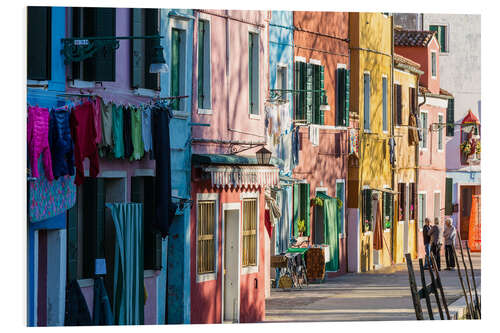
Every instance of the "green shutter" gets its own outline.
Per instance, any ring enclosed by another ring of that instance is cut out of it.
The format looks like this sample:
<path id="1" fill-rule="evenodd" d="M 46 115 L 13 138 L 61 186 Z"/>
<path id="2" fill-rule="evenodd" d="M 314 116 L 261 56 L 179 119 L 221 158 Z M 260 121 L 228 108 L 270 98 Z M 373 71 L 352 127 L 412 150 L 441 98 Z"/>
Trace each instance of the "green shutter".
<path id="1" fill-rule="evenodd" d="M 28 7 L 27 20 L 27 78 L 33 80 L 50 80 L 51 48 L 51 7 Z"/>
<path id="2" fill-rule="evenodd" d="M 344 81 L 345 85 L 344 92 L 344 104 L 345 108 L 344 121 L 344 126 L 348 127 L 350 123 L 349 122 L 349 110 L 350 104 L 349 106 L 350 92 L 350 70 L 344 69 L 345 76 Z"/>
<path id="3" fill-rule="evenodd" d="M 313 96 L 313 123 L 316 124 L 321 124 L 321 112 L 320 108 L 321 98 L 321 70 L 322 66 L 313 64 L 312 66 L 313 68 L 313 90 L 317 91 L 312 94 Z"/>
<path id="4" fill-rule="evenodd" d="M 145 75 L 144 75 L 146 67 L 145 50 L 146 49 L 145 45 L 146 41 L 143 39 L 135 39 L 131 41 L 132 45 L 131 50 L 132 74 L 132 88 L 145 88 Z M 144 9 L 137 8 L 133 8 L 132 11 L 132 23 L 131 21 L 132 35 L 135 36 L 141 36 L 145 35 L 145 13 Z"/>
<path id="5" fill-rule="evenodd" d="M 397 105 L 398 121 L 398 125 L 403 125 L 402 110 L 402 86 L 398 84 L 397 87 Z"/>
<path id="6" fill-rule="evenodd" d="M 294 184 L 293 187 L 293 234 L 295 238 L 298 237 L 298 225 L 297 223 L 300 218 L 299 214 L 300 196 L 300 189 L 299 184 Z"/>
<path id="7" fill-rule="evenodd" d="M 313 93 L 309 90 L 313 90 L 313 64 L 307 63 L 306 66 L 306 85 L 305 89 L 309 91 L 307 93 L 306 91 L 306 115 L 307 123 L 313 123 Z"/>
<path id="8" fill-rule="evenodd" d="M 445 215 L 452 215 L 453 211 L 452 204 L 453 184 L 453 179 L 451 178 L 446 178 L 445 200 Z"/>
<path id="9" fill-rule="evenodd" d="M 78 204 L 76 203 L 72 208 L 68 210 L 67 219 L 67 281 L 71 281 L 77 279 L 78 255 Z"/>
<path id="10" fill-rule="evenodd" d="M 345 103 L 344 98 L 345 100 L 345 84 L 344 73 L 343 68 L 338 68 L 336 71 L 337 86 L 336 107 L 336 125 L 339 126 L 344 126 L 344 115 L 345 111 L 344 107 Z"/>
<path id="11" fill-rule="evenodd" d="M 84 237 L 84 269 L 84 277 L 87 278 L 93 277 L 94 273 L 94 264 L 96 258 L 104 258 L 104 241 L 105 203 L 104 178 L 86 178 L 83 185 L 83 206 L 84 218 L 83 223 Z"/>
<path id="12" fill-rule="evenodd" d="M 83 8 L 78 7 L 74 7 L 71 9 L 72 29 L 72 37 L 81 37 L 83 34 L 80 26 L 81 24 L 81 17 L 83 12 Z M 72 62 L 71 65 L 72 70 L 71 71 L 71 79 L 81 79 L 81 73 L 80 66 L 81 62 Z"/>
<path id="13" fill-rule="evenodd" d="M 180 90 L 180 44 L 181 34 L 180 30 L 176 29 L 172 29 L 171 50 L 171 96 L 179 96 Z M 173 110 L 179 110 L 179 100 L 177 98 L 172 104 Z"/>
<path id="14" fill-rule="evenodd" d="M 115 18 L 116 8 L 83 8 L 84 18 L 84 35 L 90 37 L 102 37 L 115 36 Z M 84 80 L 89 81 L 115 81 L 115 51 L 107 52 L 101 50 L 94 55 L 94 57 L 84 61 Z"/>
<path id="15" fill-rule="evenodd" d="M 199 20 L 198 25 L 199 23 L 198 36 L 198 108 L 204 108 L 204 68 L 205 36 L 205 21 Z M 250 43 L 250 38 L 249 41 Z M 249 60 L 250 62 L 250 57 Z"/>
<path id="16" fill-rule="evenodd" d="M 370 230 L 366 230 L 365 221 L 366 220 L 367 220 L 371 223 L 373 222 L 372 215 L 372 198 L 371 200 L 372 194 L 372 190 L 370 189 L 366 189 L 362 191 L 362 193 L 363 213 L 362 214 L 363 218 L 362 223 L 362 231 L 365 232 Z"/>
<path id="17" fill-rule="evenodd" d="M 446 52 L 446 30 L 444 26 L 439 26 L 439 31 L 438 29 L 440 47 L 440 51 L 442 52 Z"/>
<path id="18" fill-rule="evenodd" d="M 454 99 L 449 99 L 448 102 L 446 120 L 447 125 L 446 130 L 446 136 L 454 137 Z"/>
<path id="19" fill-rule="evenodd" d="M 320 96 L 320 105 L 323 104 L 327 104 L 327 96 L 325 91 L 323 90 L 325 89 L 324 84 L 324 66 L 320 66 L 320 87 L 321 91 Z M 324 110 L 320 110 L 320 124 L 324 125 L 325 124 L 324 117 Z"/>
<path id="20" fill-rule="evenodd" d="M 145 67 L 144 71 L 146 88 L 159 91 L 160 89 L 160 73 L 149 73 L 149 68 L 151 64 L 154 51 L 153 47 L 156 42 L 152 39 L 147 39 L 145 42 Z M 154 35 L 158 34 L 160 29 L 159 25 L 160 21 L 159 16 L 159 9 L 144 9 L 145 13 L 145 35 Z"/>

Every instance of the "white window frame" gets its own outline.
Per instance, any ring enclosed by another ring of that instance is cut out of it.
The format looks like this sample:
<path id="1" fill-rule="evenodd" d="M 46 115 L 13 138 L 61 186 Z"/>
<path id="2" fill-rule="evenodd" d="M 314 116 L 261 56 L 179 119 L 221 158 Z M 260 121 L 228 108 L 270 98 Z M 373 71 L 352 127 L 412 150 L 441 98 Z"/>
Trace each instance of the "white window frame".
<path id="1" fill-rule="evenodd" d="M 169 30 L 169 44 L 171 44 L 172 29 L 180 30 L 181 40 L 181 44 L 179 48 L 180 52 L 179 59 L 180 64 L 179 77 L 179 96 L 187 95 L 187 59 L 188 49 L 187 40 L 188 32 L 184 23 L 176 19 L 170 21 L 171 23 Z M 188 113 L 187 108 L 187 99 L 179 99 L 179 110 L 172 109 L 174 115 L 179 114 Z M 168 79 L 168 86 L 167 90 L 170 95 L 171 89 L 171 77 L 169 74 Z M 169 63 L 169 68 L 172 69 L 172 55 L 170 52 Z M 169 45 L 169 46 L 171 50 L 171 45 Z"/>
<path id="2" fill-rule="evenodd" d="M 437 63 L 437 52 L 435 51 L 431 51 L 431 77 L 434 79 L 438 78 L 437 77 L 437 70 L 438 72 Z M 433 73 L 433 59 L 435 59 L 435 64 L 434 69 L 435 67 L 435 73 Z M 433 56 L 434 54 L 434 58 Z"/>
<path id="3" fill-rule="evenodd" d="M 387 134 L 390 126 L 389 121 L 389 105 L 388 100 L 389 102 L 389 96 L 388 92 L 389 88 L 388 78 L 387 74 L 383 74 L 381 75 L 382 79 L 381 81 L 382 87 L 382 132 L 385 134 Z M 387 128 L 388 129 L 384 130 L 383 125 L 383 118 L 384 114 L 383 105 L 383 93 L 384 95 L 383 86 L 383 81 L 384 77 L 386 80 L 386 114 L 386 122 Z"/>
<path id="4" fill-rule="evenodd" d="M 195 246 L 195 263 L 196 281 L 197 283 L 209 281 L 217 279 L 217 275 L 219 267 L 218 249 L 219 245 L 219 193 L 197 193 L 196 204 L 196 226 L 195 233 L 196 237 Z M 202 274 L 198 273 L 197 264 L 198 266 L 198 253 L 197 251 L 198 241 L 197 237 L 198 233 L 198 202 L 201 201 L 215 201 L 215 251 L 214 249 L 215 257 L 215 271 L 211 273 L 204 273 Z"/>
<path id="5" fill-rule="evenodd" d="M 255 27 L 250 26 L 247 33 L 252 34 L 252 38 L 256 39 L 257 43 L 257 46 L 254 51 L 253 58 L 254 56 L 254 62 L 253 79 L 254 77 L 253 87 L 248 87 L 254 90 L 254 97 L 256 100 L 257 109 L 257 113 L 252 113 L 250 106 L 251 102 L 249 98 L 248 105 L 248 113 L 250 119 L 254 119 L 261 120 L 260 99 L 260 37 L 261 37 L 259 29 Z M 247 45 L 247 51 L 249 48 Z"/>
<path id="6" fill-rule="evenodd" d="M 212 87 L 211 82 L 212 77 L 211 56 L 211 31 L 212 33 L 211 24 L 211 16 L 204 13 L 200 13 L 199 16 L 198 21 L 203 21 L 208 24 L 208 31 L 205 35 L 204 45 L 205 49 L 204 48 L 205 53 L 203 58 L 204 62 L 204 83 L 203 81 L 204 90 L 209 95 L 205 100 L 209 102 L 204 102 L 204 108 L 198 108 L 198 114 L 212 114 Z M 196 69 L 198 72 L 198 65 Z M 199 44 L 197 44 L 197 45 L 199 49 Z"/>
<path id="7" fill-rule="evenodd" d="M 343 195 L 344 193 L 343 203 L 342 201 L 344 213 L 342 217 L 343 220 L 341 233 L 339 234 L 339 238 L 343 239 L 345 236 L 346 213 L 346 184 L 345 179 L 336 179 L 335 185 L 335 195 L 336 199 L 338 195 L 337 192 L 337 184 L 342 183 L 343 185 L 344 190 Z"/>
<path id="8" fill-rule="evenodd" d="M 420 210 L 419 199 L 419 195 L 423 195 L 423 201 L 425 205 L 424 210 L 426 210 L 422 213 L 425 215 L 421 217 L 422 219 L 422 229 L 419 225 L 419 222 L 417 218 L 417 223 L 419 231 L 423 231 L 423 225 L 425 225 L 425 220 L 427 213 L 427 192 L 425 191 L 418 191 L 417 196 L 417 204 L 419 208 L 418 209 L 417 213 L 420 219 Z"/>
<path id="9" fill-rule="evenodd" d="M 419 150 L 423 151 L 427 151 L 428 147 L 428 138 L 429 140 L 428 131 L 428 125 L 429 119 L 428 114 L 430 113 L 426 110 L 420 110 L 420 114 L 422 129 L 422 141 L 420 141 L 421 145 L 420 147 L 419 145 Z M 423 119 L 422 114 L 425 113 L 427 121 L 426 128 L 424 128 Z M 424 141 L 424 137 L 425 135 L 427 139 L 425 141 L 426 146 L 424 147 L 423 145 Z"/>
<path id="10" fill-rule="evenodd" d="M 368 71 L 363 71 L 363 127 L 363 131 L 367 133 L 371 133 L 371 85 L 371 73 Z M 369 87 L 368 85 L 369 95 L 368 99 L 369 101 L 369 107 L 368 111 L 369 119 L 368 124 L 369 128 L 367 130 L 364 126 L 365 126 L 365 103 L 364 98 L 365 92 L 364 79 L 364 75 L 368 73 L 369 81 Z"/>
<path id="11" fill-rule="evenodd" d="M 437 151 L 439 152 L 443 152 L 444 150 L 444 139 L 443 137 L 445 133 L 444 132 L 445 127 L 438 126 L 440 127 L 438 127 L 437 136 L 438 136 L 437 141 Z M 438 124 L 445 123 L 444 120 L 444 114 L 442 113 L 438 113 Z M 441 136 L 441 148 L 439 148 L 439 140 Z M 439 119 L 440 117 L 442 118 L 440 123 Z"/>
<path id="12" fill-rule="evenodd" d="M 256 215 L 257 220 L 256 227 L 257 227 L 256 232 L 256 240 L 257 244 L 256 249 L 257 250 L 256 257 L 256 265 L 252 266 L 242 267 L 240 264 L 241 271 L 241 275 L 251 274 L 259 272 L 260 258 L 260 248 L 259 244 L 260 236 L 260 197 L 259 192 L 244 192 L 240 194 L 241 208 L 241 225 L 240 230 L 243 230 L 244 216 L 245 212 L 244 211 L 243 199 L 256 199 L 257 201 L 256 206 L 257 210 Z M 241 247 L 243 247 L 243 242 L 242 240 L 243 236 L 241 232 L 240 237 Z M 241 257 L 243 253 L 243 248 L 241 248 L 240 261 L 242 264 L 242 259 Z"/>

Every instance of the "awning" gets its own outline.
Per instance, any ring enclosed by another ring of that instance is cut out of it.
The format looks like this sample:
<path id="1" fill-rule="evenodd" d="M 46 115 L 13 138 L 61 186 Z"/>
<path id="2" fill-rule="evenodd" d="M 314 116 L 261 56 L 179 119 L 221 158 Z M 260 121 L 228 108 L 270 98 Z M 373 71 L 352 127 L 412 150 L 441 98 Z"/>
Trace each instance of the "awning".
<path id="1" fill-rule="evenodd" d="M 232 187 L 253 188 L 268 186 L 276 186 L 279 182 L 279 169 L 272 166 L 230 166 L 226 165 L 222 166 L 208 166 L 203 168 L 204 172 L 210 173 L 211 183 L 214 186 L 218 188 L 227 186 Z"/>
<path id="2" fill-rule="evenodd" d="M 229 154 L 192 154 L 192 165 L 196 166 L 217 165 L 259 165 L 257 162 L 256 156 L 249 156 Z M 274 166 L 283 167 L 284 163 L 280 158 L 271 157 L 270 164 Z"/>

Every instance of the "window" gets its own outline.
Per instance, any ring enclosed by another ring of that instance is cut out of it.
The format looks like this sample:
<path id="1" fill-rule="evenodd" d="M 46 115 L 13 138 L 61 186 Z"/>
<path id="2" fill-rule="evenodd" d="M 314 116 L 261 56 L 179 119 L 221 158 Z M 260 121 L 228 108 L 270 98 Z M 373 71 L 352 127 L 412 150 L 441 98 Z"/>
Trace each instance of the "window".
<path id="1" fill-rule="evenodd" d="M 382 103 L 383 127 L 383 131 L 386 132 L 388 131 L 387 102 L 387 77 L 383 76 L 385 77 L 382 77 Z"/>
<path id="2" fill-rule="evenodd" d="M 146 176 L 142 177 L 138 176 L 133 176 L 131 179 L 131 202 L 143 203 L 144 246 L 144 269 L 160 270 L 162 266 L 162 245 L 161 234 L 153 227 L 155 215 L 155 177 L 151 176 Z"/>
<path id="3" fill-rule="evenodd" d="M 436 72 L 437 68 L 436 67 L 437 63 L 436 52 L 431 52 L 431 74 L 434 79 L 437 75 Z"/>
<path id="4" fill-rule="evenodd" d="M 300 220 L 305 220 L 305 231 L 303 235 L 308 237 L 310 234 L 310 184 L 306 183 L 301 183 L 299 184 L 294 184 L 293 191 L 293 206 L 294 218 L 293 233 L 294 237 L 299 237 L 298 222 Z"/>
<path id="5" fill-rule="evenodd" d="M 382 222 L 385 229 L 388 229 L 392 227 L 393 223 L 393 194 L 387 192 L 383 192 L 383 220 Z"/>
<path id="6" fill-rule="evenodd" d="M 248 36 L 249 53 L 249 113 L 252 115 L 259 115 L 259 68 L 260 67 L 259 60 L 259 34 L 250 32 Z"/>
<path id="7" fill-rule="evenodd" d="M 420 144 L 420 148 L 426 149 L 427 147 L 428 126 L 428 122 L 427 124 L 428 118 L 428 113 L 426 112 L 421 112 L 421 123 L 422 139 L 419 144 Z"/>
<path id="8" fill-rule="evenodd" d="M 296 96 L 295 103 L 296 107 L 295 118 L 301 120 L 306 120 L 308 124 L 324 124 L 324 111 L 319 109 L 321 104 L 327 104 L 327 97 L 324 91 L 324 66 L 322 66 L 316 62 L 307 63 L 300 61 L 296 61 L 295 65 L 296 73 L 296 90 L 308 90 L 300 92 Z"/>
<path id="9" fill-rule="evenodd" d="M 426 194 L 424 193 L 419 193 L 418 196 L 418 221 L 419 229 L 423 229 L 424 221 L 426 217 Z"/>
<path id="10" fill-rule="evenodd" d="M 257 213 L 257 201 L 256 197 L 251 199 L 243 199 L 243 240 L 242 267 L 257 266 L 257 220 L 258 222 Z"/>
<path id="11" fill-rule="evenodd" d="M 363 207 L 362 212 L 362 232 L 364 233 L 373 230 L 374 220 L 372 205 L 372 190 L 370 189 L 366 189 L 362 190 L 362 203 Z"/>
<path id="12" fill-rule="evenodd" d="M 441 206 L 440 197 L 440 192 L 435 192 L 434 195 L 434 218 L 440 218 L 440 210 Z M 440 222 L 442 222 L 441 220 Z"/>
<path id="13" fill-rule="evenodd" d="M 454 135 L 454 99 L 449 99 L 448 102 L 446 117 L 446 124 L 447 122 L 446 131 L 446 136 L 453 137 Z"/>
<path id="14" fill-rule="evenodd" d="M 216 215 L 216 200 L 199 200 L 197 210 L 198 218 L 197 225 L 197 273 L 199 274 L 214 273 L 216 269 L 216 230 L 217 226 Z"/>
<path id="15" fill-rule="evenodd" d="M 406 184 L 404 183 L 399 183 L 398 186 L 398 221 L 404 221 L 406 218 Z"/>
<path id="16" fill-rule="evenodd" d="M 403 125 L 402 104 L 402 86 L 399 84 L 394 84 L 394 103 L 395 117 L 396 125 L 399 126 Z"/>
<path id="17" fill-rule="evenodd" d="M 72 9 L 72 21 L 73 37 L 104 37 L 115 36 L 116 29 L 115 24 L 116 8 L 78 8 L 76 7 Z M 101 49 L 92 57 L 86 60 L 78 62 L 73 62 L 72 67 L 72 78 L 87 81 L 115 81 L 115 50 L 107 50 Z"/>
<path id="18" fill-rule="evenodd" d="M 445 215 L 449 215 L 448 216 L 453 214 L 452 198 L 453 192 L 453 179 L 451 178 L 446 178 L 445 197 Z"/>
<path id="19" fill-rule="evenodd" d="M 171 87 L 170 92 L 171 96 L 177 96 L 181 95 L 184 90 L 183 88 L 184 82 L 183 78 L 185 77 L 184 72 L 184 57 L 184 49 L 185 41 L 184 30 L 172 28 L 171 33 Z M 172 108 L 175 110 L 182 110 L 182 103 L 178 98 L 172 102 Z"/>
<path id="20" fill-rule="evenodd" d="M 412 87 L 409 87 L 409 104 L 410 112 L 416 114 L 417 110 L 417 97 L 416 88 Z"/>
<path id="21" fill-rule="evenodd" d="M 51 62 L 51 7 L 28 7 L 27 16 L 27 78 L 30 80 L 50 80 Z"/>
<path id="22" fill-rule="evenodd" d="M 350 71 L 344 68 L 337 68 L 337 85 L 336 98 L 337 102 L 336 115 L 336 126 L 349 126 L 349 111 L 350 77 Z"/>
<path id="23" fill-rule="evenodd" d="M 336 198 L 342 202 L 342 206 L 341 207 L 338 211 L 338 213 L 340 217 L 339 222 L 340 220 L 339 226 L 340 224 L 340 233 L 345 234 L 344 226 L 345 212 L 345 204 L 346 206 L 345 197 L 345 185 L 344 181 L 337 181 L 336 186 Z"/>
<path id="24" fill-rule="evenodd" d="M 447 26 L 441 25 L 430 25 L 429 28 L 430 31 L 435 31 L 437 40 L 440 46 L 440 52 L 448 52 L 447 37 Z"/>
<path id="25" fill-rule="evenodd" d="M 438 131 L 438 150 L 443 150 L 443 116 L 444 115 L 440 114 L 438 116 L 438 122 L 439 126 Z"/>
<path id="26" fill-rule="evenodd" d="M 368 73 L 364 73 L 364 130 L 370 130 L 370 74 Z"/>
<path id="27" fill-rule="evenodd" d="M 415 220 L 416 208 L 416 199 L 417 201 L 416 194 L 416 184 L 414 183 L 410 183 L 409 186 L 409 220 Z"/>
<path id="28" fill-rule="evenodd" d="M 276 88 L 277 89 L 288 89 L 287 78 L 287 70 L 288 70 L 287 66 L 279 65 L 277 68 Z"/>
<path id="29" fill-rule="evenodd" d="M 154 40 L 150 39 L 133 39 L 131 43 L 132 81 L 132 88 L 140 88 L 156 90 L 160 90 L 160 73 L 149 73 L 149 69 L 152 61 Z M 134 36 L 155 35 L 159 33 L 160 22 L 159 9 L 150 9 L 132 8 L 132 13 L 131 17 L 132 23 L 132 35 Z"/>
<path id="30" fill-rule="evenodd" d="M 207 20 L 199 20 L 198 25 L 198 108 L 203 109 L 211 109 L 211 63 L 210 54 L 211 49 L 210 30 L 210 22 Z"/>

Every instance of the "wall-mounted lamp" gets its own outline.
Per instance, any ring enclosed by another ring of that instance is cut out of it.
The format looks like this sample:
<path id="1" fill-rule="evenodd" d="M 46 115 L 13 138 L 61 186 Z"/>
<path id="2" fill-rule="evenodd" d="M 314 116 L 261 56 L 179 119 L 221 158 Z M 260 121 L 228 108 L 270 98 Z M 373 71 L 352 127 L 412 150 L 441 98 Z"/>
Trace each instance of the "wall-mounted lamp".
<path id="1" fill-rule="evenodd" d="M 269 165 L 272 153 L 264 147 L 261 148 L 261 149 L 256 152 L 257 163 L 260 165 Z"/>
<path id="2" fill-rule="evenodd" d="M 153 73 L 168 72 L 168 67 L 165 60 L 163 52 L 163 48 L 160 43 L 160 39 L 154 39 L 153 52 L 153 54 L 151 64 L 149 70 L 150 73 Z"/>

